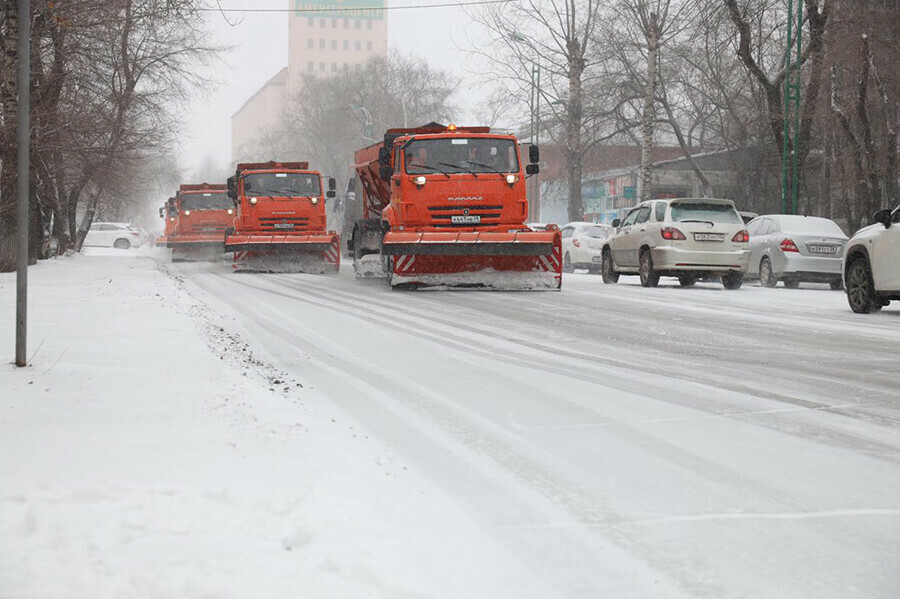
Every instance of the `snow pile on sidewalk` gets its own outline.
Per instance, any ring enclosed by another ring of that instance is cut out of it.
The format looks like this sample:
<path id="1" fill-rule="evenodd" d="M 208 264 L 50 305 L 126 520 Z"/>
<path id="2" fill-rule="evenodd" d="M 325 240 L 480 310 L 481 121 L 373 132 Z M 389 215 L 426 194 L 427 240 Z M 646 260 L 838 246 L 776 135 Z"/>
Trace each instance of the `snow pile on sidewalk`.
<path id="1" fill-rule="evenodd" d="M 118 256 L 103 252 L 42 263 L 31 269 L 29 351 L 35 355 L 26 369 L 12 368 L 15 276 L 0 275 L 0 576 L 0 597 L 544 597 L 552 594 L 473 525 L 454 504 L 310 388 L 275 369 L 238 334 L 218 327 L 205 313 L 209 310 L 147 255 Z"/>

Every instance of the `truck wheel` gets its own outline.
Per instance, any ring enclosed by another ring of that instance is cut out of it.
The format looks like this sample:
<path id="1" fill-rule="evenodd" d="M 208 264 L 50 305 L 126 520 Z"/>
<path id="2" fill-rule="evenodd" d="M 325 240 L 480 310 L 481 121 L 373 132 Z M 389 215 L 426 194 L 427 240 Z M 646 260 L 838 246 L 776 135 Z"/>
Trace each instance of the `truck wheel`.
<path id="1" fill-rule="evenodd" d="M 639 272 L 641 285 L 644 287 L 656 287 L 658 284 L 660 275 L 653 270 L 652 256 L 649 249 L 644 249 L 640 256 L 640 268 Z"/>

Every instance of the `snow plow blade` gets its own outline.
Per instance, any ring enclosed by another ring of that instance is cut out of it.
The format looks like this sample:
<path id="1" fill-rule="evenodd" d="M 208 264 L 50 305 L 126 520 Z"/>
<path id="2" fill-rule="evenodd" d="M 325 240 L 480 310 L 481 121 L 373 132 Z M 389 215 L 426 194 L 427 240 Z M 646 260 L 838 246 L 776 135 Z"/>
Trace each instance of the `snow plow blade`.
<path id="1" fill-rule="evenodd" d="M 237 234 L 228 236 L 225 240 L 225 252 L 234 252 L 234 270 L 239 271 L 290 273 L 334 273 L 338 271 L 340 263 L 340 250 L 339 235 L 330 232 L 326 234 L 300 235 L 247 235 Z"/>
<path id="2" fill-rule="evenodd" d="M 479 287 L 514 290 L 560 289 L 562 278 L 561 238 L 559 232 L 512 231 L 508 232 L 430 232 L 418 233 L 388 232 L 384 238 L 382 253 L 388 257 L 388 277 L 392 287 L 413 287 L 428 286 L 451 287 Z"/>
<path id="3" fill-rule="evenodd" d="M 156 239 L 156 246 L 159 247 L 167 247 L 167 238 L 163 236 L 161 236 Z"/>
<path id="4" fill-rule="evenodd" d="M 214 261 L 224 257 L 224 239 L 199 236 L 182 235 L 168 238 L 165 246 L 172 249 L 172 257 L 173 261 Z"/>

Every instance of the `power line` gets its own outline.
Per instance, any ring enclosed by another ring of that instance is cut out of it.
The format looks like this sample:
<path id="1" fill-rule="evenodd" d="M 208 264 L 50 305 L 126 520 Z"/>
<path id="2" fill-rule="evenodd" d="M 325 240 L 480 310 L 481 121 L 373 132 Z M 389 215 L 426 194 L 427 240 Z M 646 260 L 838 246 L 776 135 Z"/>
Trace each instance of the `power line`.
<path id="1" fill-rule="evenodd" d="M 517 0 L 477 0 L 469 2 L 456 2 L 413 5 L 370 7 L 364 6 L 332 8 L 328 7 L 306 8 L 236 8 L 208 7 L 198 8 L 197 11 L 210 12 L 219 12 L 223 13 L 230 12 L 263 13 L 331 13 L 348 12 L 401 10 L 475 6 L 479 5 L 502 4 L 519 1 Z"/>

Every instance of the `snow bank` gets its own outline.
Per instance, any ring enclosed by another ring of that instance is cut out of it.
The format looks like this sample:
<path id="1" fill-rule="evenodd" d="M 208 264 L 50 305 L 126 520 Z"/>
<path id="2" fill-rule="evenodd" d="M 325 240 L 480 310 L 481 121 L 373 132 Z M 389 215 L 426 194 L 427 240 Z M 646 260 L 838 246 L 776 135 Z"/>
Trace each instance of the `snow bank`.
<path id="1" fill-rule="evenodd" d="M 238 335 L 219 326 L 209 317 L 210 307 L 188 295 L 179 279 L 168 275 L 149 252 L 89 251 L 85 255 L 42 263 L 30 270 L 30 365 L 22 370 L 11 367 L 15 276 L 0 274 L 0 330 L 5 341 L 0 349 L 0 595 L 15 597 L 543 597 L 553 593 L 488 538 L 447 497 L 308 386 L 277 369 Z"/>

